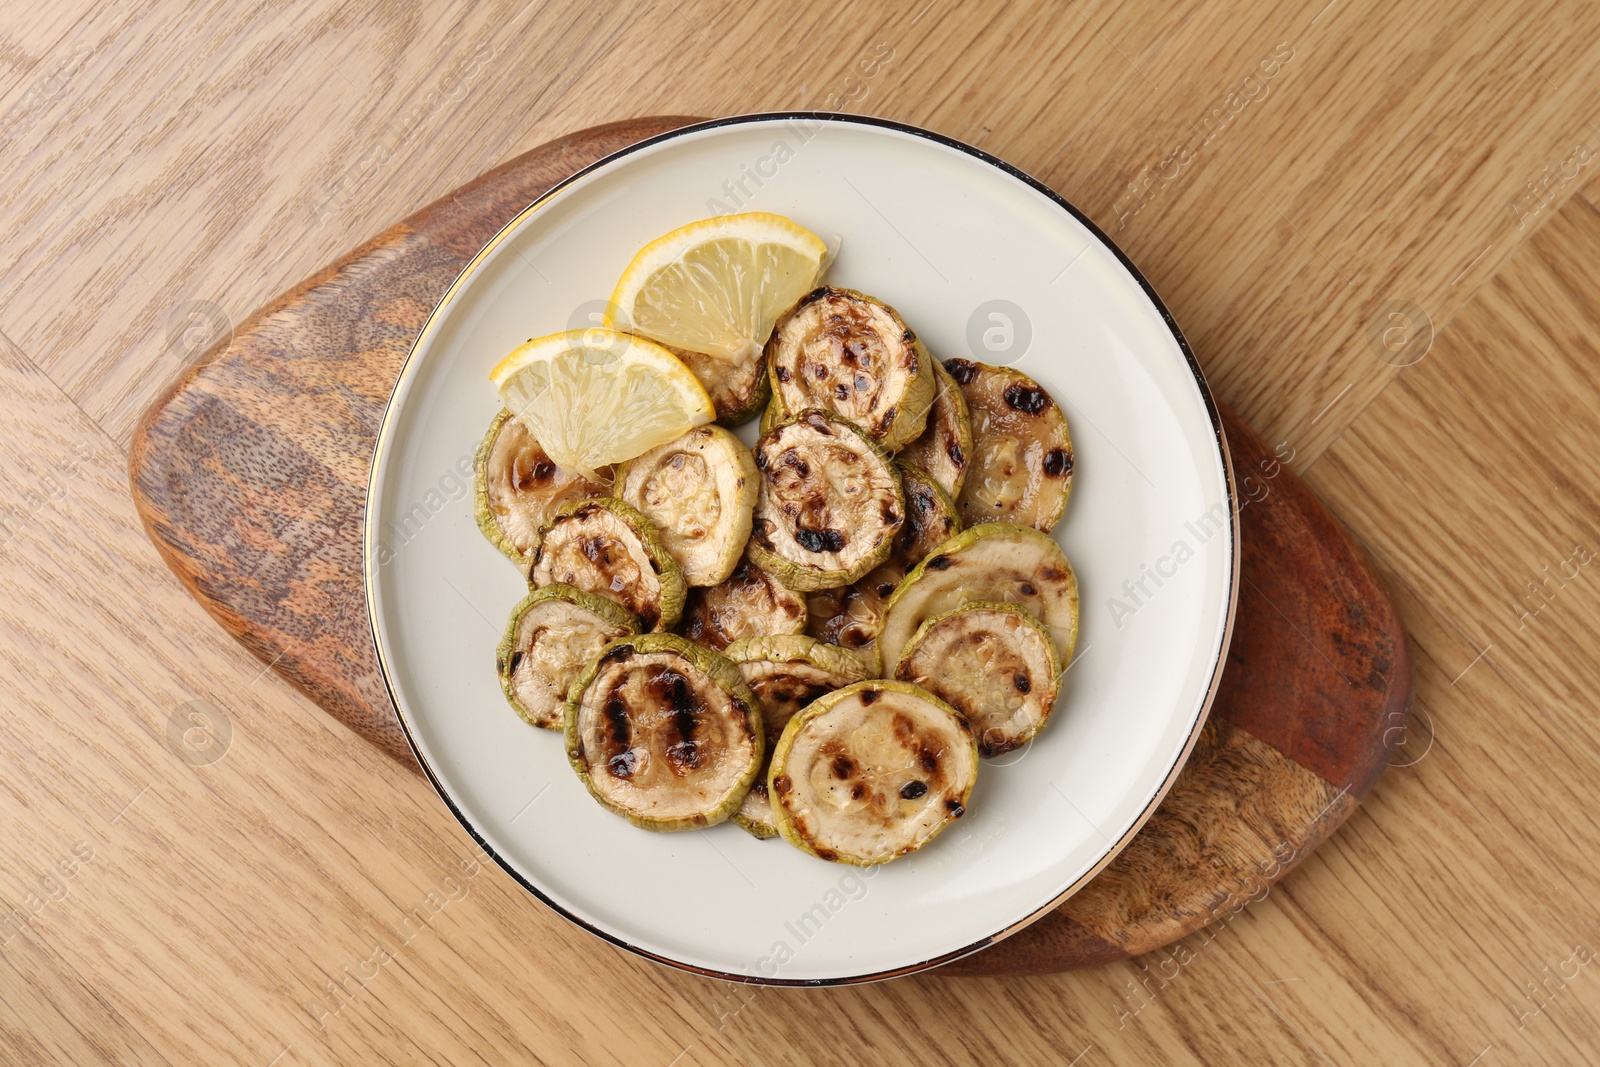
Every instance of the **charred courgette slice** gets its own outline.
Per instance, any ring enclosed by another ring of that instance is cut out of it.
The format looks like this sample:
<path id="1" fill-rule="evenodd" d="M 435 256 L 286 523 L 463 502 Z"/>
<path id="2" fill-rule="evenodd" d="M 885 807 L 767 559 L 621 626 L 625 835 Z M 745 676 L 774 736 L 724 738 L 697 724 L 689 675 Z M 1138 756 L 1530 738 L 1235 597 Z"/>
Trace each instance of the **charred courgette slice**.
<path id="1" fill-rule="evenodd" d="M 894 308 L 853 290 L 822 286 L 806 295 L 778 321 L 765 350 L 773 394 L 784 412 L 796 413 L 815 408 L 832 412 L 857 424 L 886 450 L 893 452 L 922 434 L 936 391 L 932 357 Z"/>
<path id="2" fill-rule="evenodd" d="M 761 437 L 755 447 L 755 462 L 762 475 L 750 546 L 751 558 L 793 590 L 808 591 L 838 587 L 850 583 L 885 560 L 904 521 L 905 509 L 899 474 L 883 451 L 855 425 L 835 415 L 812 409 Z"/>
<path id="3" fill-rule="evenodd" d="M 1066 420 L 1058 405 L 1035 380 L 1017 371 L 959 359 L 946 360 L 945 367 L 961 386 L 971 415 L 973 432 L 972 464 L 957 501 L 963 523 L 1008 522 L 1049 532 L 1063 515 L 1071 485 L 1074 457 Z"/>
<path id="4" fill-rule="evenodd" d="M 900 681 L 872 680 L 860 682 L 820 697 L 789 720 L 772 757 L 768 782 L 778 832 L 793 845 L 823 859 L 863 866 L 886 862 L 921 848 L 948 823 L 964 814 L 978 770 L 978 750 L 970 729 L 954 709 L 925 690 Z"/>
<path id="5" fill-rule="evenodd" d="M 564 722 L 568 761 L 599 803 L 644 829 L 666 831 L 708 826 L 726 820 L 739 806 L 763 761 L 765 742 L 759 706 L 734 665 L 720 655 L 673 634 L 649 634 L 612 640 L 574 683 Z"/>
<path id="6" fill-rule="evenodd" d="M 1041 730 L 1055 705 L 1062 663 L 1047 630 L 1029 611 L 1011 603 L 977 601 L 924 620 L 894 666 L 893 677 L 927 688 L 961 713 L 977 738 L 981 754 L 992 757 L 1023 745 Z"/>
<path id="7" fill-rule="evenodd" d="M 877 638 L 882 626 L 885 605 L 905 576 L 906 567 L 892 558 L 848 587 L 811 593 L 807 598 L 808 620 L 806 631 L 809 635 L 855 654 L 866 667 L 870 677 L 881 676 L 883 666 L 877 649 Z"/>
<path id="8" fill-rule="evenodd" d="M 747 422 L 761 412 L 770 399 L 770 385 L 764 359 L 759 351 L 731 360 L 665 345 L 697 378 L 712 400 L 718 424 L 731 427 Z"/>
<path id="9" fill-rule="evenodd" d="M 775 746 L 784 727 L 793 715 L 818 697 L 866 677 L 866 668 L 856 656 L 803 635 L 779 635 L 742 639 L 728 648 L 725 655 L 738 666 L 744 679 L 761 704 L 769 754 Z M 757 837 L 768 838 L 777 834 L 766 790 L 765 765 L 733 820 Z"/>
<path id="10" fill-rule="evenodd" d="M 789 719 L 798 711 L 823 694 L 866 678 L 867 673 L 859 658 L 841 649 L 805 635 L 792 634 L 763 636 L 739 640 L 726 650 L 726 657 L 738 666 L 744 679 L 761 703 L 769 741 L 774 745 Z"/>
<path id="11" fill-rule="evenodd" d="M 896 461 L 901 473 L 905 507 L 905 520 L 895 538 L 892 556 L 909 568 L 922 560 L 935 548 L 959 532 L 962 526 L 955 504 L 943 488 L 927 471 L 902 461 Z"/>
<path id="12" fill-rule="evenodd" d="M 659 446 L 622 465 L 616 475 L 615 494 L 652 520 L 666 549 L 680 565 L 689 586 L 714 586 L 728 578 L 743 554 L 751 530 L 752 512 L 759 490 L 759 478 L 750 450 L 730 431 L 717 425 L 694 428 L 676 440 Z"/>
<path id="13" fill-rule="evenodd" d="M 1046 628 L 1062 663 L 1070 663 L 1078 626 L 1078 589 L 1074 571 L 1054 539 L 1030 527 L 993 522 L 971 527 L 940 547 L 907 575 L 887 604 L 878 643 L 885 666 L 897 664 L 908 642 L 924 621 L 972 601 L 994 601 L 1018 604 L 1031 612 Z"/>
<path id="14" fill-rule="evenodd" d="M 561 512 L 545 529 L 529 579 L 537 588 L 559 582 L 615 601 L 638 617 L 646 630 L 665 630 L 675 625 L 681 614 L 686 591 L 681 570 L 661 541 L 654 524 L 633 507 L 612 497 L 581 501 Z"/>
<path id="15" fill-rule="evenodd" d="M 924 433 L 898 453 L 898 458 L 927 470 L 953 499 L 959 497 L 973 454 L 973 430 L 967 402 L 961 388 L 941 363 L 933 361 L 937 388 Z"/>
<path id="16" fill-rule="evenodd" d="M 608 494 L 607 486 L 558 469 L 521 420 L 514 419 L 509 411 L 503 410 L 494 418 L 475 455 L 475 518 L 480 530 L 501 552 L 524 568 L 529 567 L 540 542 L 540 530 L 562 509 L 578 501 Z"/>
<path id="17" fill-rule="evenodd" d="M 870 676 L 880 676 L 885 665 L 880 660 L 875 640 L 882 626 L 884 607 L 909 568 L 961 529 L 953 503 L 936 482 L 926 472 L 899 462 L 907 517 L 898 534 L 889 560 L 848 586 L 809 593 L 807 634 L 854 653 L 866 665 Z"/>
<path id="18" fill-rule="evenodd" d="M 714 587 L 691 589 L 688 594 L 681 630 L 687 638 L 720 652 L 739 639 L 763 635 L 800 633 L 806 625 L 806 601 L 802 595 L 791 590 L 745 557 L 725 581 Z"/>
<path id="19" fill-rule="evenodd" d="M 608 641 L 639 632 L 640 621 L 617 603 L 558 582 L 533 591 L 514 608 L 497 654 L 497 668 L 501 686 L 511 706 L 531 725 L 554 730 L 562 730 L 564 709 L 570 687 Z"/>
<path id="20" fill-rule="evenodd" d="M 731 816 L 731 820 L 757 839 L 768 840 L 778 836 L 775 820 L 772 812 L 768 787 L 763 772 L 753 781 L 738 810 Z"/>

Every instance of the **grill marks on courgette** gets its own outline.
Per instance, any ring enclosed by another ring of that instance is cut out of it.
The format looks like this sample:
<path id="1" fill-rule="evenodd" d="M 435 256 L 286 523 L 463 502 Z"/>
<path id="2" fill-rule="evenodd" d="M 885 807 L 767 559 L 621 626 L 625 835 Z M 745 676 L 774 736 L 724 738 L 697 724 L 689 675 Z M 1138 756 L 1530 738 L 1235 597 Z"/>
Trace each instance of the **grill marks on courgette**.
<path id="1" fill-rule="evenodd" d="M 1015 370 L 951 358 L 944 367 L 962 388 L 971 417 L 973 441 L 972 462 L 957 501 L 963 523 L 1004 522 L 1030 526 L 1048 533 L 1063 515 L 1071 486 L 1074 463 L 1072 446 L 1065 417 L 1049 393 L 1031 378 Z"/>
<path id="2" fill-rule="evenodd" d="M 1078 590 L 1072 568 L 1048 533 L 1062 515 L 1072 482 L 1073 454 L 1065 418 L 1048 391 L 1019 371 L 956 359 L 938 365 L 894 309 L 858 292 L 823 285 L 778 320 L 762 359 L 729 360 L 674 350 L 706 387 L 725 426 L 746 420 L 766 405 L 753 451 L 720 426 L 701 426 L 618 467 L 612 488 L 559 471 L 517 420 L 498 415 L 477 453 L 477 520 L 489 540 L 526 567 L 535 590 L 514 608 L 496 663 L 507 701 L 531 724 L 564 730 L 569 761 L 596 801 L 642 828 L 679 831 L 732 819 L 757 837 L 778 836 L 825 860 L 870 866 L 916 851 L 967 810 L 979 760 L 1027 744 L 1049 721 L 1077 636 Z"/>
<path id="3" fill-rule="evenodd" d="M 826 410 L 852 422 L 891 452 L 920 436 L 936 391 L 932 357 L 894 308 L 854 290 L 823 286 L 811 291 L 778 321 L 765 349 L 775 404 L 780 413 L 798 413 L 810 409 Z"/>
<path id="4" fill-rule="evenodd" d="M 683 606 L 685 587 L 681 569 L 662 543 L 653 522 L 628 504 L 611 497 L 580 502 L 563 512 L 546 527 L 530 576 L 533 585 L 541 587 L 557 581 L 615 601 L 638 617 L 646 630 L 667 630 L 677 623 Z"/>
<path id="5" fill-rule="evenodd" d="M 715 651 L 722 651 L 737 640 L 765 635 L 801 633 L 808 617 L 806 602 L 802 595 L 790 589 L 747 558 L 741 560 L 727 579 L 714 587 L 691 589 L 688 594 L 681 630 L 686 637 Z"/>
<path id="6" fill-rule="evenodd" d="M 887 558 L 906 515 L 898 471 L 882 450 L 854 424 L 821 410 L 811 410 L 763 435 L 755 445 L 755 462 L 761 476 L 750 545 L 751 558 L 790 588 L 802 592 L 843 586 L 855 580 Z"/>
<path id="7" fill-rule="evenodd" d="M 982 755 L 994 756 L 1024 745 L 1040 731 L 1051 713 L 1058 693 L 1062 662 L 1046 629 L 1032 614 L 1012 603 L 977 601 L 930 618 L 920 625 L 894 667 L 894 677 L 926 688 L 960 712 L 976 736 Z"/>
<path id="8" fill-rule="evenodd" d="M 778 832 L 793 845 L 823 859 L 863 866 L 883 863 L 921 848 L 951 821 L 964 815 L 978 771 L 978 750 L 969 727 L 955 710 L 923 689 L 900 681 L 861 681 L 818 698 L 788 722 L 773 756 L 767 780 Z"/>
<path id="9" fill-rule="evenodd" d="M 606 495 L 608 490 L 604 485 L 559 469 L 522 422 L 503 409 L 494 419 L 481 442 L 474 459 L 475 519 L 481 531 L 500 551 L 526 570 L 539 546 L 543 527 L 565 508 L 583 500 Z"/>
<path id="10" fill-rule="evenodd" d="M 617 639 L 605 647 L 573 687 L 564 722 L 568 761 L 598 802 L 641 828 L 660 831 L 691 829 L 724 821 L 737 810 L 763 762 L 766 748 L 759 704 L 733 664 L 718 654 L 671 633 Z"/>

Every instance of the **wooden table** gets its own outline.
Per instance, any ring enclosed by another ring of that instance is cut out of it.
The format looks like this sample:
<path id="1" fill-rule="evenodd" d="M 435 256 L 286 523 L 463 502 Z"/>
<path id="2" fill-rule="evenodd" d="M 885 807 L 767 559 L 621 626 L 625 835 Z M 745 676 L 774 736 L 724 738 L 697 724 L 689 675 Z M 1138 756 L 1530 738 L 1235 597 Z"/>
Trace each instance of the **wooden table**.
<path id="1" fill-rule="evenodd" d="M 0 14 L 0 525 L 0 818 L 0 1062 L 84 1064 L 739 1063 L 1592 1063 L 1600 1054 L 1595 821 L 1583 812 L 1598 772 L 1600 509 L 1600 6 L 1575 2 L 1283 2 L 786 4 L 500 2 L 418 5 L 107 3 L 60 0 Z M 663 969 L 599 945 L 485 865 L 427 785 L 332 722 L 222 634 L 168 574 L 141 533 L 125 485 L 125 446 L 137 415 L 218 331 L 362 238 L 497 162 L 563 131 L 630 114 L 739 112 L 803 106 L 878 113 L 964 138 L 1034 173 L 1080 205 L 1123 244 L 1177 314 L 1219 394 L 1246 417 L 1349 525 L 1391 583 L 1416 641 L 1417 719 L 1400 760 L 1348 824 L 1280 887 L 1229 921 L 1142 961 L 1046 978 L 969 980 L 933 975 L 833 991 L 746 990 Z"/>

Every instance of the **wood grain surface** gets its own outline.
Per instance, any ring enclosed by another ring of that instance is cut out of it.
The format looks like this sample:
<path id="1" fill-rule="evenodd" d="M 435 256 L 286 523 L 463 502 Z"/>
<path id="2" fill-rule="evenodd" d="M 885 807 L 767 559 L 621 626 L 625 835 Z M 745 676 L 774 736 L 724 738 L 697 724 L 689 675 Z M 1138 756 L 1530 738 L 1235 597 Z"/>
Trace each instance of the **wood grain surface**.
<path id="1" fill-rule="evenodd" d="M 574 171 L 640 139 L 685 124 L 690 118 L 660 117 L 613 123 L 542 145 L 456 189 L 267 304 L 206 348 L 147 413 L 131 442 L 130 470 L 145 526 L 180 579 L 228 630 L 340 720 L 411 768 L 415 765 L 377 666 L 361 580 L 361 535 L 367 485 L 377 430 L 406 354 L 438 300 L 470 259 L 527 204 Z"/>
<path id="2" fill-rule="evenodd" d="M 0 654 L 7 698 L 0 728 L 0 1021 L 0 1062 L 86 1064 L 835 1063 L 845 1054 L 881 1063 L 1195 1064 L 1590 1064 L 1600 1058 L 1600 980 L 1588 969 L 1595 943 L 1597 606 L 1596 412 L 1600 9 L 1577 0 L 1138 4 L 1114 0 L 785 4 L 486 2 L 60 3 L 0 10 L 0 390 L 7 418 L 0 428 Z M 970 140 L 1042 177 L 1118 238 L 1174 310 L 1220 394 L 1345 522 L 1395 595 L 1412 638 L 1418 697 L 1403 749 L 1340 831 L 1246 908 L 1143 958 L 1062 974 L 993 979 L 931 975 L 847 990 L 747 990 L 681 975 L 594 946 L 487 865 L 454 886 L 471 844 L 422 782 L 333 721 L 225 635 L 172 577 L 140 529 L 122 468 L 136 418 L 223 329 L 356 244 L 478 174 L 564 132 L 626 116 L 824 107 L 883 114 Z"/>
<path id="3" fill-rule="evenodd" d="M 571 134 L 517 158 L 430 205 L 242 322 L 227 340 L 206 351 L 139 423 L 129 456 L 135 503 L 149 533 L 183 584 L 249 649 L 351 728 L 414 768 L 380 674 L 365 610 L 360 561 L 364 494 L 379 420 L 411 339 L 467 260 L 525 205 L 576 169 L 628 144 L 687 121 L 672 117 L 625 121 Z M 1242 588 L 1233 645 L 1214 712 L 1220 721 L 1138 840 L 1081 893 L 1046 920 L 952 969 L 963 974 L 1045 973 L 1144 953 L 1200 929 L 1241 898 L 1276 881 L 1341 823 L 1386 765 L 1406 726 L 1413 684 L 1403 625 L 1360 555 L 1295 475 L 1232 415 L 1224 414 L 1241 498 Z"/>

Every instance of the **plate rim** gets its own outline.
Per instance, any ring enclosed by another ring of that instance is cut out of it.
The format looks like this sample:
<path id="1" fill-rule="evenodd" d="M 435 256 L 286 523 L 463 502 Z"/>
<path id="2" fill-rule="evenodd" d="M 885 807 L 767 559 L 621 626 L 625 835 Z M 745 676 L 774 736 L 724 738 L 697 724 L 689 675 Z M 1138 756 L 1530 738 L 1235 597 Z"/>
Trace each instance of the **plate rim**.
<path id="1" fill-rule="evenodd" d="M 380 674 L 405 740 L 431 787 L 482 852 L 539 901 L 583 930 L 633 954 L 684 971 L 740 984 L 785 987 L 832 987 L 878 982 L 936 968 L 1004 940 L 1047 915 L 1090 882 L 1123 851 L 1158 808 L 1186 764 L 1211 713 L 1233 636 L 1240 580 L 1239 504 L 1230 450 L 1217 404 L 1199 363 L 1172 314 L 1149 281 L 1114 240 L 1064 196 L 1020 168 L 964 141 L 912 124 L 876 116 L 809 110 L 746 113 L 696 121 L 644 138 L 604 156 L 557 182 L 514 215 L 463 267 L 432 308 L 420 331 L 408 348 L 383 413 L 375 439 L 364 502 L 362 552 L 363 596 Z M 379 621 L 375 591 L 379 530 L 372 520 L 379 482 L 389 463 L 396 394 L 412 372 L 417 350 L 435 329 L 440 315 L 491 252 L 527 219 L 561 191 L 595 171 L 639 151 L 693 133 L 739 125 L 797 119 L 870 127 L 921 138 L 984 162 L 1038 192 L 1088 230 L 1138 284 L 1179 347 L 1203 403 L 1222 468 L 1230 552 L 1225 580 L 1227 587 L 1221 639 L 1198 715 L 1182 748 L 1152 797 L 1129 827 L 1097 862 L 1058 894 L 1022 918 L 977 941 L 921 961 L 889 969 L 825 978 L 791 978 L 726 972 L 662 955 L 607 931 L 570 912 L 515 869 L 485 839 L 456 804 L 423 753 L 395 691 Z"/>

